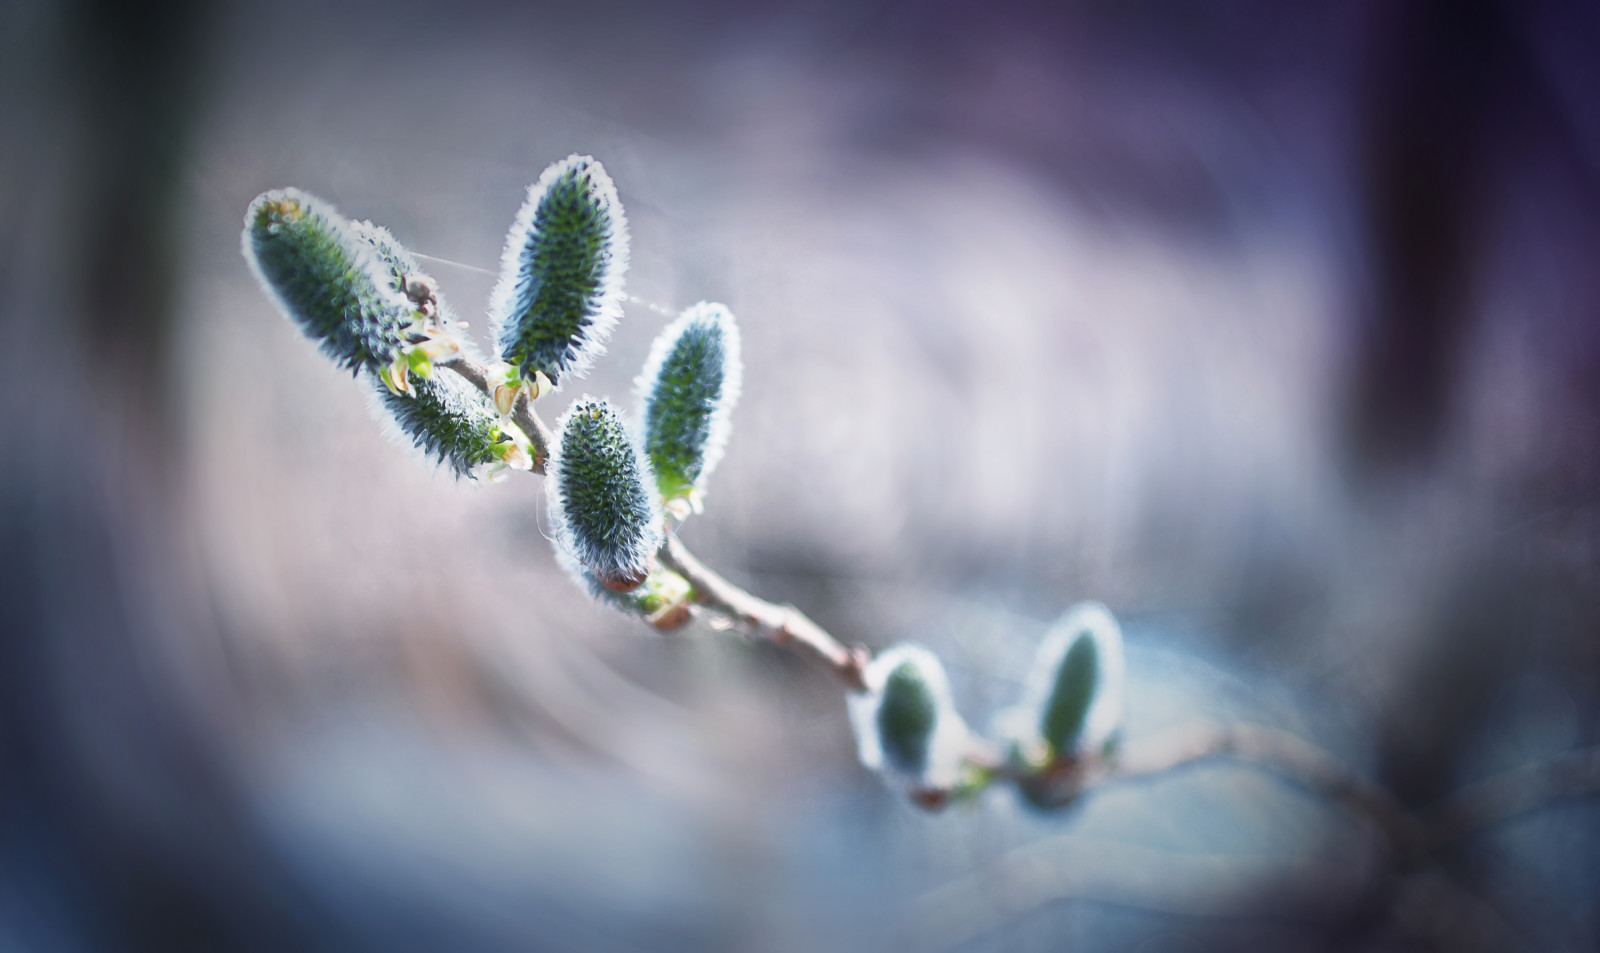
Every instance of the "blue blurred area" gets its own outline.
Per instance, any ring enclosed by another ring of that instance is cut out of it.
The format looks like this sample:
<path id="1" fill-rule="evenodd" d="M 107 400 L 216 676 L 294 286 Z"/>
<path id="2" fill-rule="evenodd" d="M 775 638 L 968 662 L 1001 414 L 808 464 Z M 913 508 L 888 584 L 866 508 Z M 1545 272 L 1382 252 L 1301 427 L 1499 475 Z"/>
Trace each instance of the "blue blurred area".
<path id="1" fill-rule="evenodd" d="M 1203 717 L 1261 722 L 1316 740 L 1419 809 L 1472 780 L 1597 742 L 1597 566 L 1600 248 L 1600 14 L 1554 0 L 1417 4 L 835 3 L 350 4 L 14 2 L 0 12 L 0 328 L 7 343 L 0 439 L 0 951 L 174 950 L 1589 949 L 1600 943 L 1600 830 L 1592 801 L 1563 801 L 1462 841 L 1423 873 L 1391 870 L 1371 833 L 1336 808 L 1258 771 L 1221 762 L 1095 793 L 1062 813 L 1038 814 L 1003 791 L 932 817 L 916 812 L 858 766 L 837 686 L 798 657 L 703 626 L 666 639 L 591 604 L 554 565 L 539 482 L 456 482 L 385 438 L 359 386 L 329 368 L 255 286 L 237 250 L 241 215 L 259 191 L 293 184 L 394 230 L 479 333 L 501 241 L 528 182 L 568 153 L 594 154 L 615 178 L 633 231 L 629 310 L 593 375 L 540 402 L 548 420 L 583 392 L 623 398 L 665 316 L 700 299 L 724 301 L 740 320 L 748 379 L 727 455 L 683 538 L 733 579 L 875 649 L 914 639 L 942 656 L 961 712 L 977 727 L 1013 701 L 1049 621 L 1079 598 L 1107 602 L 1128 632 L 1130 738 Z"/>

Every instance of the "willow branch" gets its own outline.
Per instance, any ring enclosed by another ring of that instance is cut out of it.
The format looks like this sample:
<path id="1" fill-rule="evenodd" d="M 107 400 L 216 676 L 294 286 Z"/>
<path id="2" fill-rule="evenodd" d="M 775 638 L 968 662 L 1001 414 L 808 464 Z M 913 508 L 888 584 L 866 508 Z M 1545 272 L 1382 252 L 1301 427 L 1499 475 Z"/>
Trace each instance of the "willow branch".
<path id="1" fill-rule="evenodd" d="M 1472 832 L 1562 798 L 1600 794 L 1600 747 L 1586 749 L 1499 775 L 1467 787 L 1424 815 L 1409 814 L 1388 794 L 1331 753 L 1291 733 L 1258 725 L 1201 722 L 1138 741 L 1114 756 L 1063 760 L 1049 779 L 1065 802 L 1083 792 L 1113 783 L 1154 778 L 1205 761 L 1224 757 L 1255 765 L 1341 807 L 1376 830 L 1397 861 L 1416 861 Z M 759 632 L 775 644 L 794 647 L 822 663 L 851 691 L 865 691 L 864 670 L 871 656 L 863 646 L 846 646 L 792 605 L 769 603 L 732 583 L 697 559 L 671 532 L 658 556 L 692 586 L 695 601 Z M 544 474 L 553 436 L 524 395 L 519 395 L 511 418 L 530 439 L 534 472 Z M 443 365 L 492 398 L 485 368 L 464 354 Z M 999 775 L 1011 774 L 998 752 L 976 739 L 969 760 Z M 1026 784 L 1039 779 L 1016 775 L 1012 780 Z"/>
<path id="2" fill-rule="evenodd" d="M 697 601 L 761 632 L 777 645 L 792 645 L 823 663 L 850 689 L 860 691 L 866 689 L 862 673 L 870 657 L 863 647 L 847 647 L 792 605 L 778 605 L 761 599 L 731 583 L 698 560 L 673 533 L 669 533 L 660 554 L 662 561 L 691 584 Z"/>
<path id="3" fill-rule="evenodd" d="M 1427 861 L 1437 851 L 1468 834 L 1561 799 L 1600 794 L 1600 747 L 1583 749 L 1500 774 L 1465 787 L 1429 811 L 1413 815 L 1335 756 L 1291 733 L 1256 725 L 1200 722 L 1137 741 L 1115 759 L 1084 759 L 1069 767 L 1080 794 L 1127 781 L 1151 780 L 1212 759 L 1230 758 L 1270 772 L 1340 807 L 1380 832 L 1385 849 L 1402 874 L 1394 901 L 1403 926 L 1448 949 L 1515 950 L 1527 945 L 1490 905 L 1458 886 Z M 914 903 L 907 921 L 914 949 L 941 950 L 956 946 L 1030 910 L 1062 899 L 1079 898 L 1197 917 L 1267 916 L 1322 920 L 1365 901 L 1376 873 L 1359 855 L 1345 861 L 1177 855 L 1130 845 L 1089 842 L 1069 833 L 1015 848 L 980 870 L 934 889 Z"/>
<path id="4" fill-rule="evenodd" d="M 905 910 L 903 939 L 908 949 L 928 953 L 960 947 L 998 927 L 1052 902 L 1073 898 L 1192 918 L 1269 918 L 1292 921 L 1337 922 L 1337 911 L 1358 905 L 1368 888 L 1371 865 L 1332 858 L 1292 858 L 1182 853 L 1084 837 L 1076 834 L 1059 834 L 1012 848 L 975 870 L 941 884 L 912 901 Z"/>
<path id="5" fill-rule="evenodd" d="M 1278 729 L 1244 723 L 1228 724 L 1199 722 L 1133 743 L 1117 758 L 1098 762 L 1086 771 L 1085 786 L 1156 777 L 1204 761 L 1225 757 L 1255 765 L 1335 804 L 1374 827 L 1397 857 L 1412 857 L 1422 841 L 1417 822 L 1389 794 L 1360 775 L 1354 768 L 1334 755 L 1296 735 Z"/>
<path id="6" fill-rule="evenodd" d="M 733 584 L 698 560 L 671 532 L 659 553 L 662 561 L 692 585 L 695 600 L 765 634 L 776 645 L 792 645 L 825 664 L 850 690 L 864 690 L 863 671 L 871 656 L 863 646 L 847 647 L 793 606 L 770 603 Z M 524 395 L 519 394 L 512 419 L 531 439 L 534 472 L 544 474 L 549 448 L 554 439 L 545 424 L 533 411 Z M 440 365 L 453 371 L 491 398 L 486 369 L 464 354 Z"/>
<path id="7" fill-rule="evenodd" d="M 1383 881 L 1376 858 L 1358 852 L 1347 856 L 1277 857 L 1180 853 L 1060 834 L 1008 850 L 983 867 L 934 888 L 909 904 L 902 925 L 906 948 L 923 953 L 954 949 L 1047 904 L 1076 899 L 1200 919 L 1267 919 L 1336 927 L 1347 922 L 1351 912 L 1371 903 Z M 1441 949 L 1490 952 L 1527 950 L 1527 944 L 1493 907 L 1436 870 L 1422 870 L 1403 876 L 1390 886 L 1399 930 Z"/>
<path id="8" fill-rule="evenodd" d="M 529 439 L 533 458 L 532 471 L 544 475 L 550 445 L 554 442 L 550 431 L 539 417 L 534 414 L 525 393 L 518 394 L 511 418 Z M 489 387 L 486 369 L 463 353 L 457 357 L 440 365 L 454 372 L 473 385 L 492 401 L 493 397 Z"/>
<path id="9" fill-rule="evenodd" d="M 1471 833 L 1562 799 L 1600 794 L 1600 746 L 1575 751 L 1499 774 L 1465 787 L 1435 807 L 1420 813 L 1407 812 L 1393 797 L 1336 756 L 1292 733 L 1258 725 L 1199 722 L 1136 741 L 1114 757 L 1083 759 L 1064 768 L 1072 774 L 1072 796 L 1117 782 L 1153 779 L 1205 761 L 1226 757 L 1258 767 L 1339 806 L 1376 830 L 1397 861 L 1417 862 Z"/>
<path id="10" fill-rule="evenodd" d="M 1421 815 L 1422 836 L 1421 849 L 1428 852 L 1437 851 L 1473 832 L 1563 799 L 1600 794 L 1600 745 L 1567 753 L 1545 761 L 1531 763 L 1468 785 L 1448 797 L 1439 805 Z"/>

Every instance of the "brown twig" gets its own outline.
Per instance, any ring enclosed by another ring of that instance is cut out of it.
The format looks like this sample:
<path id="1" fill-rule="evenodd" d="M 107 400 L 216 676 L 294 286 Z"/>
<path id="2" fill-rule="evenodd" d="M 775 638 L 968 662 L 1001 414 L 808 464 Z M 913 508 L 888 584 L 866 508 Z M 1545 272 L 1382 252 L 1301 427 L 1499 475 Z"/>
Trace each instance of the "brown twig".
<path id="1" fill-rule="evenodd" d="M 511 418 L 529 439 L 533 458 L 532 471 L 544 475 L 550 445 L 554 442 L 550 431 L 539 417 L 534 414 L 525 394 L 518 394 Z M 486 369 L 463 354 L 440 365 L 454 372 L 472 384 L 492 400 Z"/>
<path id="2" fill-rule="evenodd" d="M 1133 743 L 1118 757 L 1100 763 L 1087 773 L 1085 787 L 1119 781 L 1143 779 L 1158 776 L 1204 761 L 1224 756 L 1256 765 L 1338 805 L 1375 828 L 1396 857 L 1414 857 L 1421 840 L 1417 823 L 1390 795 L 1361 776 L 1354 768 L 1325 750 L 1290 732 L 1253 724 L 1197 722 Z"/>
<path id="3" fill-rule="evenodd" d="M 1394 902 L 1403 927 L 1450 949 L 1516 950 L 1527 945 L 1493 907 L 1451 882 L 1430 860 L 1434 853 L 1463 836 L 1559 799 L 1600 793 L 1600 747 L 1585 749 L 1500 774 L 1465 787 L 1432 810 L 1413 815 L 1337 757 L 1289 732 L 1257 725 L 1199 722 L 1136 741 L 1116 759 L 1084 759 L 1063 768 L 1076 783 L 1073 794 L 1087 793 L 1121 782 L 1153 779 L 1211 759 L 1230 758 L 1262 768 L 1341 807 L 1376 830 L 1399 876 Z M 913 906 L 908 920 L 914 948 L 933 950 L 956 946 L 1015 916 L 1053 901 L 1076 897 L 1200 917 L 1276 916 L 1317 919 L 1364 900 L 1376 874 L 1357 858 L 1353 872 L 1338 862 L 1178 855 L 1120 844 L 1088 843 L 1069 833 L 1012 849 L 983 869 L 930 891 Z"/>
<path id="4" fill-rule="evenodd" d="M 699 561 L 670 531 L 659 555 L 665 563 L 692 585 L 696 601 L 765 633 L 776 645 L 794 644 L 823 663 L 851 690 L 864 690 L 863 671 L 871 655 L 865 648 L 845 646 L 793 606 L 768 603 L 735 585 Z M 545 424 L 533 411 L 525 396 L 519 393 L 512 418 L 529 437 L 533 453 L 532 471 L 544 475 L 549 448 L 554 439 Z M 461 376 L 487 396 L 491 396 L 486 369 L 464 354 L 440 364 Z"/>
<path id="5" fill-rule="evenodd" d="M 792 605 L 775 605 L 746 592 L 700 562 L 673 534 L 669 533 L 659 557 L 693 586 L 696 601 L 764 632 L 775 644 L 794 644 L 823 662 L 851 690 L 864 690 L 863 670 L 871 655 L 863 648 L 845 646 Z M 524 394 L 518 396 L 512 420 L 527 434 L 532 445 L 533 472 L 543 474 L 553 436 L 540 418 L 533 412 Z M 490 391 L 486 369 L 464 354 L 442 364 L 490 397 Z"/>
<path id="6" fill-rule="evenodd" d="M 1066 833 L 1043 838 L 1008 850 L 978 868 L 931 889 L 905 907 L 902 938 L 907 949 L 923 953 L 953 949 L 1047 904 L 1072 898 L 1194 918 L 1269 918 L 1294 921 L 1337 922 L 1339 911 L 1361 903 L 1373 877 L 1371 857 L 1270 857 L 1173 852 Z"/>
<path id="7" fill-rule="evenodd" d="M 1203 761 L 1225 757 L 1256 765 L 1339 806 L 1377 830 L 1394 859 L 1406 866 L 1474 831 L 1561 798 L 1600 793 L 1600 747 L 1578 751 L 1474 783 L 1422 815 L 1409 814 L 1388 794 L 1331 753 L 1289 732 L 1257 725 L 1199 722 L 1141 740 L 1111 757 L 1092 756 L 1058 763 L 1044 780 L 1061 803 L 1108 784 L 1154 778 Z M 872 656 L 863 646 L 846 646 L 793 606 L 770 603 L 748 592 L 706 566 L 670 531 L 658 556 L 692 585 L 695 601 L 761 632 L 777 645 L 793 645 L 823 663 L 851 691 L 865 691 L 864 669 Z M 534 472 L 544 474 L 553 436 L 522 394 L 518 397 L 512 418 L 530 439 Z M 969 761 L 1020 784 L 1038 783 L 1041 779 L 1014 773 L 990 744 L 975 738 Z M 486 369 L 464 355 L 442 364 L 491 397 Z"/>
<path id="8" fill-rule="evenodd" d="M 698 560 L 673 533 L 669 533 L 660 554 L 664 563 L 691 584 L 697 601 L 761 631 L 777 645 L 794 645 L 821 661 L 851 690 L 865 690 L 864 668 L 870 657 L 863 647 L 847 647 L 791 605 L 779 605 L 762 600 L 731 583 Z"/>
<path id="9" fill-rule="evenodd" d="M 1084 771 L 1083 789 L 1111 782 L 1158 776 L 1206 760 L 1225 756 L 1254 764 L 1341 806 L 1379 831 L 1398 860 L 1410 862 L 1422 860 L 1468 834 L 1561 799 L 1600 794 L 1600 747 L 1582 749 L 1496 775 L 1461 789 L 1436 806 L 1420 813 L 1409 813 L 1389 795 L 1332 754 L 1289 732 L 1257 725 L 1200 722 L 1139 741 L 1115 760 L 1098 763 Z"/>

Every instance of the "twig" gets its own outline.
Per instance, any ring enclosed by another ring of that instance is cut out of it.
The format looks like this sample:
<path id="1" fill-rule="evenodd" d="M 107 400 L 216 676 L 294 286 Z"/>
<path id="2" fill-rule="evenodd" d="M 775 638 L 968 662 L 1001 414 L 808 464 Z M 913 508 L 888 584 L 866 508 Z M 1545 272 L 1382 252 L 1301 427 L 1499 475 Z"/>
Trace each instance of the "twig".
<path id="1" fill-rule="evenodd" d="M 1558 799 L 1600 793 L 1600 747 L 1585 749 L 1499 775 L 1466 787 L 1426 814 L 1410 815 L 1388 794 L 1331 753 L 1291 733 L 1258 725 L 1200 722 L 1145 739 L 1115 755 L 1062 761 L 1046 781 L 1065 803 L 1081 793 L 1116 782 L 1153 778 L 1213 758 L 1229 757 L 1258 766 L 1339 806 L 1374 827 L 1397 862 L 1406 867 L 1476 830 Z M 760 631 L 776 645 L 793 645 L 823 663 L 851 691 L 865 691 L 864 670 L 872 655 L 864 646 L 846 646 L 793 606 L 770 603 L 733 584 L 697 559 L 673 533 L 669 533 L 658 557 L 691 584 L 696 601 Z M 518 396 L 512 418 L 530 439 L 534 472 L 544 474 L 553 436 L 522 394 Z M 442 364 L 491 398 L 486 369 L 465 355 Z M 969 760 L 1001 777 L 1013 774 L 993 747 L 975 740 Z M 1013 780 L 1024 784 L 1041 779 L 1014 775 Z"/>
<path id="2" fill-rule="evenodd" d="M 1410 862 L 1422 860 L 1466 835 L 1560 799 L 1600 794 L 1600 746 L 1582 749 L 1496 775 L 1459 790 L 1431 809 L 1415 814 L 1405 811 L 1389 794 L 1360 776 L 1353 768 L 1330 753 L 1297 736 L 1281 730 L 1248 724 L 1227 725 L 1201 722 L 1146 739 L 1129 748 L 1119 759 L 1095 763 L 1084 770 L 1084 789 L 1100 784 L 1157 776 L 1210 758 L 1229 757 L 1258 765 L 1284 779 L 1343 806 L 1348 812 L 1373 824 L 1399 860 Z"/>
<path id="3" fill-rule="evenodd" d="M 822 662 L 851 690 L 865 690 L 863 671 L 871 656 L 863 646 L 847 647 L 793 606 L 769 603 L 735 585 L 699 561 L 672 533 L 668 533 L 659 558 L 691 584 L 696 601 L 766 633 L 776 645 L 794 644 Z M 543 421 L 533 412 L 525 396 L 519 394 L 512 419 L 529 437 L 533 452 L 533 472 L 544 474 L 548 450 L 554 439 Z M 464 354 L 442 364 L 491 397 L 486 369 Z"/>
<path id="4" fill-rule="evenodd" d="M 549 448 L 553 441 L 552 435 L 542 420 L 533 413 L 525 394 L 518 394 L 511 418 L 529 439 L 533 456 L 532 471 L 544 475 Z M 454 372 L 472 384 L 492 400 L 486 369 L 463 354 L 440 365 Z"/>
<path id="5" fill-rule="evenodd" d="M 1291 733 L 1256 725 L 1201 722 L 1142 739 L 1113 759 L 1085 759 L 1066 767 L 1076 785 L 1073 795 L 1091 792 L 1120 782 L 1152 779 L 1209 760 L 1229 757 L 1261 768 L 1342 807 L 1377 831 L 1401 880 L 1395 888 L 1395 911 L 1405 928 L 1450 949 L 1516 950 L 1527 944 L 1493 907 L 1452 882 L 1429 861 L 1435 852 L 1469 833 L 1559 799 L 1600 793 L 1600 747 L 1585 749 L 1500 774 L 1464 788 L 1430 811 L 1413 815 L 1335 756 Z M 909 921 L 917 949 L 948 949 L 1024 912 L 1058 900 L 1081 898 L 1199 917 L 1265 916 L 1318 919 L 1363 901 L 1374 873 L 1354 876 L 1333 863 L 1174 855 L 1121 844 L 1085 843 L 1077 835 L 1063 835 L 1010 850 L 983 869 L 931 890 L 913 905 Z"/>
<path id="6" fill-rule="evenodd" d="M 1342 806 L 1353 815 L 1373 825 L 1396 857 L 1409 858 L 1417 853 L 1421 840 L 1417 822 L 1387 793 L 1361 776 L 1350 765 L 1323 749 L 1289 732 L 1257 725 L 1198 722 L 1132 744 L 1119 757 L 1099 763 L 1088 772 L 1085 787 L 1117 781 L 1142 779 L 1157 776 L 1212 758 L 1229 757 L 1261 767 L 1298 786 Z"/>
<path id="7" fill-rule="evenodd" d="M 1431 854 L 1471 833 L 1560 799 L 1600 794 L 1600 746 L 1570 752 L 1546 761 L 1532 763 L 1488 778 L 1460 789 L 1420 816 L 1421 836 L 1420 849 Z"/>
<path id="8" fill-rule="evenodd" d="M 1441 949 L 1490 952 L 1526 950 L 1527 944 L 1492 906 L 1435 870 L 1422 870 L 1388 883 L 1375 856 L 1274 857 L 1178 853 L 1063 834 L 1010 849 L 985 866 L 929 890 L 906 907 L 903 928 L 909 950 L 931 953 L 960 947 L 1002 925 L 1049 904 L 1074 899 L 1199 919 L 1264 919 L 1336 927 L 1346 924 L 1351 912 L 1390 892 L 1395 919 L 1403 931 Z"/>
<path id="9" fill-rule="evenodd" d="M 1050 903 L 1068 899 L 1081 899 L 1179 916 L 1199 918 L 1267 918 L 1290 921 L 1337 922 L 1337 911 L 1358 905 L 1371 887 L 1371 864 L 1341 862 L 1332 858 L 1286 858 L 1180 853 L 1062 833 L 1013 848 L 983 866 L 927 891 L 907 906 L 903 923 L 907 948 L 928 953 L 959 947 L 999 926 Z"/>
<path id="10" fill-rule="evenodd" d="M 871 657 L 864 647 L 847 647 L 791 605 L 779 605 L 762 600 L 731 583 L 702 563 L 684 546 L 674 533 L 669 533 L 660 554 L 664 563 L 691 584 L 697 601 L 765 633 L 777 645 L 793 644 L 822 662 L 850 689 L 860 691 L 866 689 L 862 671 Z"/>

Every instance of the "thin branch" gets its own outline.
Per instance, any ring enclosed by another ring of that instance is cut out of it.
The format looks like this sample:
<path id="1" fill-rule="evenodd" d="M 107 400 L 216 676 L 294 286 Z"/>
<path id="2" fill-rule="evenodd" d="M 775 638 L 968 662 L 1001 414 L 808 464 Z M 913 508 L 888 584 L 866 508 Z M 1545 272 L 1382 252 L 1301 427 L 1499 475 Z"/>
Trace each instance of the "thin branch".
<path id="1" fill-rule="evenodd" d="M 864 647 L 847 647 L 791 605 L 779 605 L 765 601 L 732 584 L 698 560 L 682 543 L 674 533 L 669 533 L 660 554 L 664 563 L 691 584 L 698 602 L 757 629 L 778 645 L 794 645 L 822 662 L 850 689 L 860 691 L 866 689 L 862 671 L 871 657 Z"/>
<path id="2" fill-rule="evenodd" d="M 1455 884 L 1428 861 L 1433 853 L 1466 834 L 1563 798 L 1600 794 L 1600 747 L 1584 749 L 1498 775 L 1464 788 L 1430 811 L 1415 816 L 1337 757 L 1297 736 L 1258 725 L 1199 722 L 1137 741 L 1114 759 L 1084 759 L 1061 768 L 1072 780 L 1071 797 L 1127 781 L 1150 780 L 1214 758 L 1231 758 L 1268 771 L 1343 808 L 1381 833 L 1383 845 L 1402 877 L 1395 889 L 1394 909 L 1402 927 L 1444 949 L 1518 950 L 1528 945 L 1491 905 Z M 1052 902 L 1078 898 L 1196 917 L 1265 917 L 1320 920 L 1363 902 L 1376 882 L 1374 872 L 1327 861 L 1177 855 L 1121 844 L 1091 843 L 1069 833 L 1015 848 L 980 870 L 931 890 L 913 905 L 908 923 L 916 949 L 941 950 L 961 944 L 1023 913 Z"/>
<path id="3" fill-rule="evenodd" d="M 511 418 L 530 440 L 533 460 L 532 471 L 544 475 L 549 450 L 554 439 L 549 430 L 540 418 L 533 413 L 525 394 L 519 394 Z M 472 384 L 492 400 L 486 369 L 463 353 L 454 359 L 440 364 L 454 372 Z"/>
<path id="4" fill-rule="evenodd" d="M 871 656 L 863 646 L 847 647 L 793 606 L 769 603 L 735 585 L 699 561 L 671 532 L 659 555 L 665 564 L 685 578 L 694 590 L 696 601 L 761 631 L 777 645 L 794 645 L 824 663 L 850 690 L 864 691 L 863 671 Z M 512 419 L 529 436 L 533 452 L 533 472 L 544 474 L 548 450 L 554 439 L 544 422 L 533 412 L 525 396 L 519 394 Z M 486 369 L 465 355 L 441 363 L 491 398 Z"/>
<path id="5" fill-rule="evenodd" d="M 968 760 L 1016 783 L 1041 785 L 1065 803 L 1080 793 L 1112 783 L 1152 778 L 1221 756 L 1256 765 L 1336 804 L 1373 827 L 1399 862 L 1415 862 L 1470 833 L 1559 799 L 1600 793 L 1600 747 L 1585 749 L 1489 778 L 1461 790 L 1434 809 L 1420 816 L 1408 813 L 1388 794 L 1335 755 L 1291 733 L 1258 725 L 1199 722 L 1139 741 L 1114 756 L 1064 760 L 1043 777 L 1016 776 L 992 747 L 976 740 Z M 760 632 L 776 645 L 792 645 L 821 662 L 851 691 L 865 690 L 864 670 L 872 655 L 864 646 L 846 646 L 793 606 L 770 603 L 733 584 L 697 559 L 672 532 L 658 554 L 664 563 L 691 583 L 696 601 Z M 512 418 L 530 439 L 534 472 L 543 474 L 554 437 L 523 395 L 519 395 Z M 443 364 L 491 398 L 486 369 L 464 355 Z"/>
<path id="6" fill-rule="evenodd" d="M 930 953 L 959 947 L 1036 909 L 1061 900 L 1078 899 L 1191 918 L 1267 918 L 1293 922 L 1336 923 L 1340 912 L 1360 904 L 1374 881 L 1372 858 L 1297 857 L 1290 858 L 1174 852 L 1062 833 L 1013 848 L 980 867 L 927 891 L 906 907 L 903 938 L 909 950 Z"/>
<path id="7" fill-rule="evenodd" d="M 1062 762 L 1061 804 L 1090 790 L 1126 780 L 1147 780 L 1217 758 L 1245 761 L 1340 806 L 1375 829 L 1400 863 L 1418 862 L 1473 832 L 1565 798 L 1600 795 L 1600 747 L 1586 748 L 1505 772 L 1463 788 L 1427 811 L 1413 814 L 1342 760 L 1293 733 L 1255 724 L 1222 724 L 1200 721 L 1135 742 L 1113 757 Z"/>
<path id="8" fill-rule="evenodd" d="M 1086 773 L 1085 787 L 1158 776 L 1208 759 L 1227 757 L 1253 764 L 1345 808 L 1348 812 L 1374 827 L 1397 857 L 1408 858 L 1417 853 L 1421 840 L 1417 822 L 1385 791 L 1363 778 L 1354 768 L 1327 751 L 1290 732 L 1258 725 L 1199 722 L 1132 743 L 1119 757 L 1095 763 Z"/>
<path id="9" fill-rule="evenodd" d="M 954 949 L 1051 902 L 1081 900 L 1199 919 L 1264 919 L 1337 927 L 1356 910 L 1392 891 L 1394 915 L 1401 930 L 1440 949 L 1511 953 L 1528 945 L 1492 906 L 1435 870 L 1418 871 L 1386 885 L 1379 857 L 1361 852 L 1340 855 L 1275 857 L 1180 853 L 1061 834 L 1012 848 L 978 869 L 933 888 L 909 904 L 902 924 L 907 948 L 926 953 Z"/>
<path id="10" fill-rule="evenodd" d="M 1422 838 L 1420 848 L 1430 854 L 1473 832 L 1562 799 L 1600 794 L 1600 745 L 1567 753 L 1545 761 L 1531 763 L 1469 785 L 1450 795 L 1440 804 L 1421 815 Z"/>
<path id="11" fill-rule="evenodd" d="M 1254 764 L 1337 804 L 1376 827 L 1399 859 L 1420 861 L 1466 835 L 1559 800 L 1600 794 L 1600 746 L 1582 749 L 1495 775 L 1457 791 L 1435 807 L 1416 814 L 1408 813 L 1389 795 L 1332 754 L 1295 735 L 1276 729 L 1247 724 L 1226 725 L 1202 722 L 1139 741 L 1119 758 L 1084 767 L 1082 789 L 1113 782 L 1153 777 L 1211 758 L 1228 757 Z"/>

